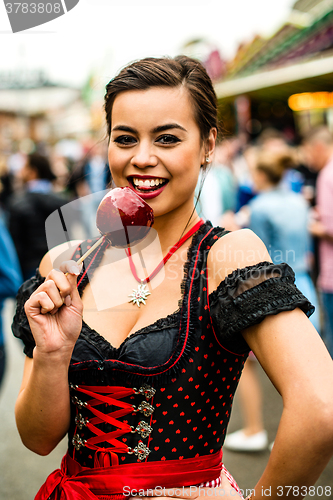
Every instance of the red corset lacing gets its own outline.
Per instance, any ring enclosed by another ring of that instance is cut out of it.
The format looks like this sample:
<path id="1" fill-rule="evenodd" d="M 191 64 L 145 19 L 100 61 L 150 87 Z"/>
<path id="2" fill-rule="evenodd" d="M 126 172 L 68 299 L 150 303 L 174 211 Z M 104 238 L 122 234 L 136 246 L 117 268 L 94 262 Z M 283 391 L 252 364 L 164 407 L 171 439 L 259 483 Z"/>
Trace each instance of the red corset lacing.
<path id="1" fill-rule="evenodd" d="M 127 433 L 138 433 L 143 439 L 148 437 L 152 430 L 151 426 L 143 420 L 139 422 L 136 428 L 116 419 L 135 412 L 141 412 L 146 417 L 150 417 L 155 408 L 147 401 L 154 396 L 156 390 L 146 384 L 138 389 L 113 386 L 79 386 L 70 384 L 71 391 L 76 391 L 93 398 L 86 401 L 81 401 L 75 394 L 71 399 L 72 403 L 76 405 L 77 409 L 77 413 L 75 419 L 76 427 L 72 442 L 73 445 L 77 451 L 83 446 L 95 451 L 95 467 L 115 465 L 119 464 L 117 453 L 124 454 L 135 454 L 139 460 L 143 460 L 149 455 L 150 451 L 146 445 L 140 440 L 135 448 L 131 448 L 117 439 Z M 129 396 L 142 394 L 146 399 L 137 406 L 120 400 Z M 118 407 L 119 409 L 108 413 L 104 413 L 94 407 L 102 404 Z M 86 427 L 95 435 L 87 439 L 82 439 L 78 432 L 84 427 Z M 110 424 L 118 429 L 106 433 L 96 426 L 105 423 Z M 80 412 L 83 408 L 90 411 L 93 417 L 89 418 L 83 416 Z M 100 443 L 105 443 L 109 443 L 112 447 L 104 448 L 97 445 Z"/>
<path id="2" fill-rule="evenodd" d="M 136 428 L 116 419 L 134 412 L 141 412 L 150 418 L 155 408 L 147 401 L 153 398 L 156 390 L 146 385 L 138 389 L 113 386 L 71 386 L 73 403 L 77 408 L 75 420 L 76 427 L 72 442 L 77 451 L 83 446 L 95 451 L 94 468 L 84 467 L 67 453 L 63 459 L 61 468 L 51 473 L 36 495 L 35 500 L 63 500 L 68 499 L 75 500 L 120 500 L 125 498 L 124 486 L 144 490 L 155 488 L 157 484 L 166 487 L 190 486 L 196 484 L 201 487 L 215 488 L 221 486 L 221 469 L 227 476 L 233 487 L 240 493 L 239 488 L 222 464 L 222 450 L 210 455 L 182 460 L 172 460 L 164 462 L 157 461 L 119 465 L 117 453 L 126 453 L 135 454 L 141 462 L 151 453 L 147 446 L 140 440 L 135 448 L 131 448 L 117 439 L 126 433 L 133 432 L 139 433 L 143 439 L 148 437 L 152 429 L 146 421 L 140 421 Z M 119 400 L 134 395 L 142 395 L 146 398 L 137 406 Z M 100 405 L 119 407 L 114 411 L 106 414 L 96 409 Z M 117 429 L 108 433 L 96 426 L 100 424 L 111 424 Z M 77 432 L 85 427 L 94 435 L 86 439 Z M 86 401 L 81 401 L 73 391 L 87 396 Z M 107 442 L 111 447 L 104 448 L 97 445 Z M 90 411 L 88 417 L 82 415 L 86 410 Z"/>

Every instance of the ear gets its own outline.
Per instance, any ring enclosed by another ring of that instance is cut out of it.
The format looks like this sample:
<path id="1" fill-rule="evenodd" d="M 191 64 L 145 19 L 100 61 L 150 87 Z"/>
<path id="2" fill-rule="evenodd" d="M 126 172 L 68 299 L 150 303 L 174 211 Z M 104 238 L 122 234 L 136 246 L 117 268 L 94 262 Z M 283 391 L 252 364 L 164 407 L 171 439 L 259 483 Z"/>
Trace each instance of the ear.
<path id="1" fill-rule="evenodd" d="M 211 128 L 209 135 L 205 142 L 204 152 L 204 156 L 202 164 L 206 165 L 210 163 L 211 163 L 213 155 L 215 148 L 217 133 L 217 129 L 215 128 Z"/>

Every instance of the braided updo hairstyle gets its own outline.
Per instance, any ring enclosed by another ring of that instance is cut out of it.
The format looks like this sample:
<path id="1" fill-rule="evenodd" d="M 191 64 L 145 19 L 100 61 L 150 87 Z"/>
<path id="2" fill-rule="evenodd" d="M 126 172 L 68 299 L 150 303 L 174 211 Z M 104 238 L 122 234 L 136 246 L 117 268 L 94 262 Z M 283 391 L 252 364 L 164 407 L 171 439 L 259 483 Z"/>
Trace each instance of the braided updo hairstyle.
<path id="1" fill-rule="evenodd" d="M 112 110 L 113 104 L 117 95 L 122 92 L 132 90 L 146 90 L 152 87 L 167 87 L 174 88 L 183 86 L 188 90 L 194 109 L 194 116 L 197 124 L 200 130 L 201 138 L 204 142 L 209 136 L 210 130 L 213 128 L 219 129 L 217 114 L 217 98 L 211 80 L 202 64 L 198 61 L 186 56 L 178 56 L 174 58 L 147 58 L 133 62 L 121 70 L 118 75 L 111 80 L 106 87 L 105 102 L 105 107 L 107 127 L 109 136 L 111 132 Z"/>

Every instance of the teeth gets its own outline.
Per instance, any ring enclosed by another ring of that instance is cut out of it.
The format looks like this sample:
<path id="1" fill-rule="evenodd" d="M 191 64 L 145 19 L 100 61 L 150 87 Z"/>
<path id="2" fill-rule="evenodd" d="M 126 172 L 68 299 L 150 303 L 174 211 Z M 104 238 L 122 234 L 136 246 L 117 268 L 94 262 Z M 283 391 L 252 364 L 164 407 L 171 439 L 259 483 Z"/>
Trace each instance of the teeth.
<path id="1" fill-rule="evenodd" d="M 144 180 L 136 178 L 133 178 L 133 183 L 135 186 L 142 187 L 153 187 L 163 183 L 164 182 L 163 179 L 159 178 L 153 179 L 146 179 Z"/>

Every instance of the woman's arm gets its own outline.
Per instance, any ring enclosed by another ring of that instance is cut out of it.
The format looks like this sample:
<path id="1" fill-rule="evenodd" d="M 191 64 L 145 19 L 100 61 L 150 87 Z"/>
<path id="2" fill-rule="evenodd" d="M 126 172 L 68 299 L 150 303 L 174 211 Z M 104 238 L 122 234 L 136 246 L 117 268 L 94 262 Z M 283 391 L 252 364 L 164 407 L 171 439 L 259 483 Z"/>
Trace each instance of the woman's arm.
<path id="1" fill-rule="evenodd" d="M 272 488 L 270 498 L 291 498 L 292 494 L 287 495 L 287 486 L 292 486 L 293 497 L 303 496 L 318 479 L 333 453 L 333 362 L 317 332 L 303 312 L 298 309 L 288 312 L 282 312 L 277 315 L 267 317 L 263 322 L 244 331 L 243 336 L 257 357 L 270 379 L 283 398 L 283 411 L 273 449 L 266 468 L 255 489 L 257 498 L 261 498 L 262 489 Z"/>
<path id="2" fill-rule="evenodd" d="M 68 382 L 68 369 L 73 349 L 82 326 L 82 303 L 76 287 L 76 275 L 79 269 L 72 269 L 76 264 L 72 262 L 66 265 L 67 276 L 62 271 L 50 270 L 50 259 L 48 255 L 43 259 L 40 268 L 41 275 L 46 275 L 46 280 L 31 296 L 24 306 L 36 344 L 33 354 L 33 359 L 27 358 L 25 364 L 23 379 L 15 409 L 17 426 L 23 442 L 28 448 L 37 453 L 43 455 L 49 454 L 67 432 L 69 426 L 70 412 L 70 402 Z"/>
<path id="3" fill-rule="evenodd" d="M 267 316 L 260 324 L 247 328 L 243 333 L 244 338 L 257 357 L 270 379 L 283 398 L 283 412 L 272 452 L 266 468 L 255 489 L 255 499 L 268 498 L 261 492 L 268 489 L 271 500 L 304 496 L 308 487 L 316 482 L 333 453 L 333 362 L 317 332 L 306 316 L 300 309 Z M 225 235 L 211 249 L 208 261 L 209 271 L 209 289 L 213 290 L 227 275 L 238 268 L 250 266 L 262 261 L 270 261 L 268 253 L 260 239 L 247 229 Z M 296 487 L 288 492 L 287 486 Z M 212 271 L 219 269 L 219 274 Z"/>

